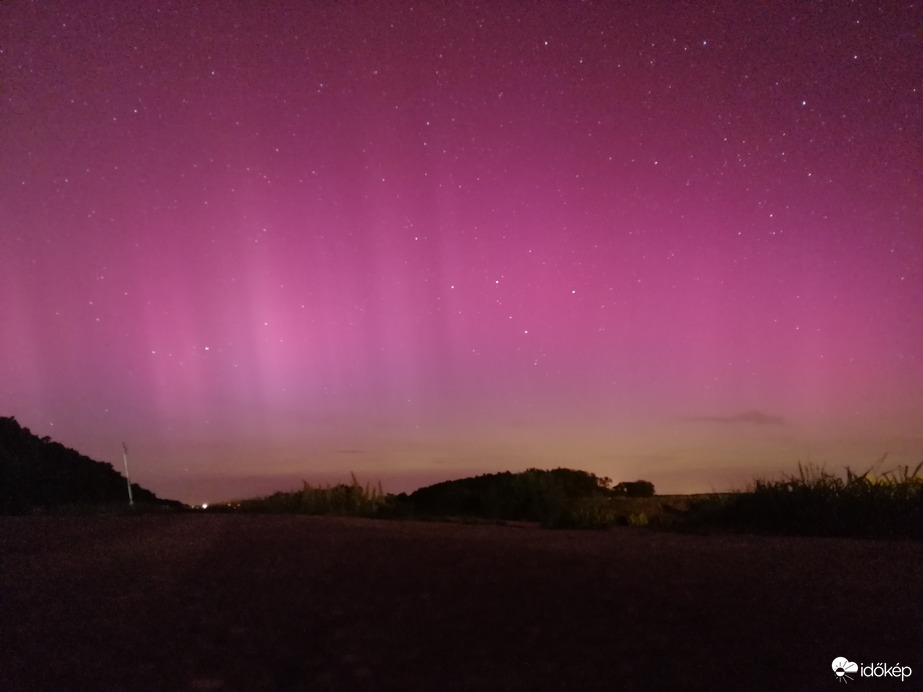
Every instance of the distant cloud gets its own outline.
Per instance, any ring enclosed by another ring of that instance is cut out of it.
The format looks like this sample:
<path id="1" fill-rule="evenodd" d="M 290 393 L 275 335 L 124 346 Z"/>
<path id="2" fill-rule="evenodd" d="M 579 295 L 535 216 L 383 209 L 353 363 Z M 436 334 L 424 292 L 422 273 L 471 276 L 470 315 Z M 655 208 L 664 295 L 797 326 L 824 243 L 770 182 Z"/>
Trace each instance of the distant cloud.
<path id="1" fill-rule="evenodd" d="M 785 424 L 785 420 L 781 417 L 769 414 L 759 411 L 746 411 L 734 415 L 726 416 L 702 416 L 694 417 L 689 420 L 696 422 L 713 422 L 727 424 L 746 424 L 769 425 L 780 425 Z"/>

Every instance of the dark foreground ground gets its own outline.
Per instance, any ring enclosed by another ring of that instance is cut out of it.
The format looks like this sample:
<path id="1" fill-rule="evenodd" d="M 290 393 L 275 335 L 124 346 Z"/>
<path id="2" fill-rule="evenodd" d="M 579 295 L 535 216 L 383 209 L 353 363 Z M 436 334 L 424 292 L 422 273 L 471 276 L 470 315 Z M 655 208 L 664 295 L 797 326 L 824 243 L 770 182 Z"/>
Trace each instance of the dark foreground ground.
<path id="1" fill-rule="evenodd" d="M 855 662 L 901 664 L 913 669 L 910 680 L 854 678 L 850 689 L 923 689 L 923 544 L 832 539 L 678 535 L 624 527 L 602 532 L 552 531 L 533 528 L 290 516 L 176 515 L 131 517 L 0 517 L 0 690 L 189 691 L 332 690 L 837 690 L 831 660 L 842 655 Z"/>

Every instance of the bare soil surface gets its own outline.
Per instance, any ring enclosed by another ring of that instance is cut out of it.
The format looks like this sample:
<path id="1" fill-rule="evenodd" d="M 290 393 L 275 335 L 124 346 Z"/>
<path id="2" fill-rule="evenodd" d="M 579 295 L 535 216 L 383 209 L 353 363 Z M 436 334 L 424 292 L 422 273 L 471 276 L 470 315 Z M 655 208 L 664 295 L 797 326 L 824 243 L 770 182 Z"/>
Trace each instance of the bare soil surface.
<path id="1" fill-rule="evenodd" d="M 318 517 L 202 514 L 128 517 L 0 517 L 0 689 L 21 692 L 56 690 L 133 691 L 392 690 L 835 690 L 831 660 L 842 655 L 855 662 L 902 664 L 914 669 L 910 680 L 854 678 L 854 689 L 918 690 L 923 679 L 923 543 L 834 539 L 681 535 L 626 527 L 603 531 L 555 531 L 523 526 L 472 525 Z"/>

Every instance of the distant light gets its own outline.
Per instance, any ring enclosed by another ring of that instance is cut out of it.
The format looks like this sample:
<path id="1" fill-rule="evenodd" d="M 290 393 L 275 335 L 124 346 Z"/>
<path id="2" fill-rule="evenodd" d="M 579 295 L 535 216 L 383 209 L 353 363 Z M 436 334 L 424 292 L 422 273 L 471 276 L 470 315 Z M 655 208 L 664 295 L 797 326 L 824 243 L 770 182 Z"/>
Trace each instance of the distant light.
<path id="1" fill-rule="evenodd" d="M 203 510 L 206 509 L 207 509 L 208 505 L 209 504 L 202 504 L 201 507 Z"/>

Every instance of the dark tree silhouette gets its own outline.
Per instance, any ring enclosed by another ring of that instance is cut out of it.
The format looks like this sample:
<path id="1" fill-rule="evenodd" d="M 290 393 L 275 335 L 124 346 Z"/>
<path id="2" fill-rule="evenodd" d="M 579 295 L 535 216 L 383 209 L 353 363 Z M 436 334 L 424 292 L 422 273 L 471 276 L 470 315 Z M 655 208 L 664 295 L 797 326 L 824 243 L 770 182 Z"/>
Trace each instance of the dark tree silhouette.
<path id="1" fill-rule="evenodd" d="M 643 480 L 639 480 L 632 482 L 623 482 L 616 485 L 613 489 L 614 494 L 618 495 L 622 495 L 630 497 L 652 497 L 655 493 L 655 488 L 653 483 Z"/>
<path id="2" fill-rule="evenodd" d="M 543 470 L 533 468 L 521 473 L 503 472 L 444 482 L 422 488 L 411 494 L 408 499 L 416 512 L 425 514 L 475 516 L 495 519 L 544 521 L 559 514 L 574 501 L 608 494 L 607 486 L 611 481 L 588 472 L 563 468 Z"/>
<path id="3" fill-rule="evenodd" d="M 37 511 L 49 511 L 69 505 L 84 506 L 127 504 L 126 478 L 109 464 L 95 461 L 46 437 L 39 438 L 23 427 L 12 417 L 0 417 L 0 514 L 19 514 Z M 155 494 L 133 483 L 132 490 L 135 501 L 141 504 L 182 507 L 182 503 L 158 498 Z"/>

